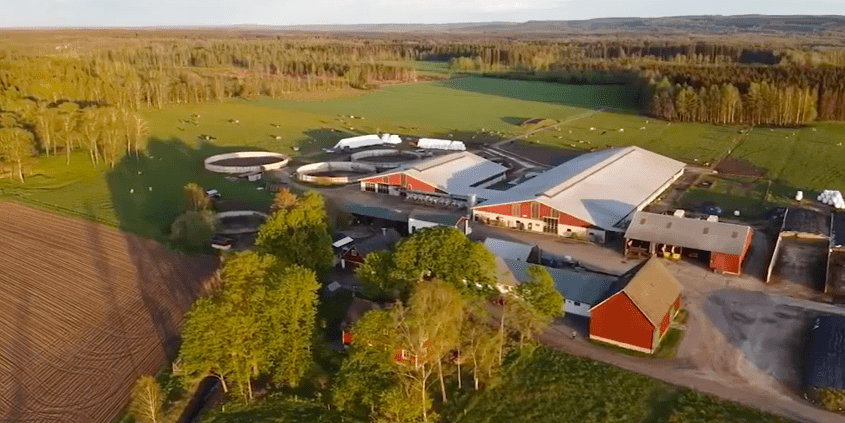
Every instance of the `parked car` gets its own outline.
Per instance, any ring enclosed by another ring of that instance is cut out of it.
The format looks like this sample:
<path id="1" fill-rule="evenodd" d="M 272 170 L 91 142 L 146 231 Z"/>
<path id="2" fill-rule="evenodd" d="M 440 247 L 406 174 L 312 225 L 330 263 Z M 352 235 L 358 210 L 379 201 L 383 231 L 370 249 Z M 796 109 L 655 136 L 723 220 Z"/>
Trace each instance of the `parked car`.
<path id="1" fill-rule="evenodd" d="M 221 197 L 219 192 L 215 189 L 210 189 L 205 192 L 207 197 L 210 198 L 214 199 L 218 199 Z"/>

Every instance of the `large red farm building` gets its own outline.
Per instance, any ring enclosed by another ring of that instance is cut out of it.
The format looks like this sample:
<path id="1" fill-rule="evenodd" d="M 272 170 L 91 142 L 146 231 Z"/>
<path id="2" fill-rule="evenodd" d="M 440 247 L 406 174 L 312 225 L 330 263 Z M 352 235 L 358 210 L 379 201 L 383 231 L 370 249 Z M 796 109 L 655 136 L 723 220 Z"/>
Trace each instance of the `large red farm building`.
<path id="1" fill-rule="evenodd" d="M 683 256 L 704 261 L 716 272 L 740 275 L 743 262 L 747 254 L 753 234 L 752 227 L 710 220 L 686 218 L 681 215 L 665 215 L 643 212 L 636 212 L 625 234 L 624 255 L 629 256 L 655 255 L 661 257 L 679 259 Z"/>
<path id="2" fill-rule="evenodd" d="M 621 278 L 616 292 L 591 308 L 590 312 L 589 335 L 590 339 L 649 354 L 653 353 L 667 332 L 670 324 L 680 309 L 680 284 L 660 262 L 658 258 L 652 258 L 633 269 Z"/>
<path id="3" fill-rule="evenodd" d="M 367 191 L 394 194 L 398 195 L 400 191 L 433 194 L 454 195 L 462 198 L 467 196 L 477 189 L 482 189 L 504 179 L 506 170 L 504 166 L 487 160 L 470 152 L 459 152 L 436 157 L 406 166 L 400 167 L 391 171 L 360 180 L 361 189 Z"/>
<path id="4" fill-rule="evenodd" d="M 608 149 L 584 154 L 539 174 L 526 174 L 512 181 L 505 182 L 507 168 L 468 152 L 451 153 L 360 180 L 361 190 L 399 195 L 404 194 L 413 199 L 423 196 L 450 204 L 460 201 L 472 209 L 473 218 L 477 221 L 522 230 L 589 239 L 598 242 L 604 242 L 606 232 L 623 233 L 633 212 L 642 209 L 655 199 L 683 174 L 684 163 L 635 147 Z"/>
<path id="5" fill-rule="evenodd" d="M 473 215 L 476 220 L 523 230 L 548 233 L 571 237 L 576 236 L 604 243 L 606 232 L 623 232 L 633 212 L 642 209 L 656 198 L 682 175 L 685 165 L 680 162 L 637 147 L 609 149 L 585 154 L 553 168 L 498 194 L 479 193 L 477 197 L 488 199 L 473 208 Z"/>

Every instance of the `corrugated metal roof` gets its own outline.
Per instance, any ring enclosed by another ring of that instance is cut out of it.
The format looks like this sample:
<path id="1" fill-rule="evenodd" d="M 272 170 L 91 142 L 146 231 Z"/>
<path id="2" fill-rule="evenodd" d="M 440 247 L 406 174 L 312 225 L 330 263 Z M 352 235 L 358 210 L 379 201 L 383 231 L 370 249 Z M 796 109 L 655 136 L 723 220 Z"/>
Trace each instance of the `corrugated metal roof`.
<path id="1" fill-rule="evenodd" d="M 617 229 L 617 224 L 628 216 L 676 175 L 684 169 L 685 163 L 633 146 L 629 147 L 609 149 L 585 154 L 564 163 L 506 191 L 498 192 L 487 190 L 478 196 L 488 200 L 478 206 L 530 200 L 536 200 L 572 216 L 606 230 Z"/>
<path id="2" fill-rule="evenodd" d="M 449 194 L 466 195 L 476 193 L 479 189 L 471 186 L 475 184 L 505 173 L 507 169 L 502 165 L 495 163 L 469 152 L 459 152 L 440 156 L 403 166 L 377 176 L 382 176 L 391 174 L 402 173 L 428 183 Z"/>
<path id="3" fill-rule="evenodd" d="M 752 230 L 749 226 L 680 217 L 643 212 L 636 212 L 625 234 L 626 238 L 701 250 L 733 255 L 741 255 L 745 246 L 746 235 Z"/>
<path id="4" fill-rule="evenodd" d="M 677 280 L 665 267 L 658 258 L 651 258 L 634 274 L 622 290 L 643 313 L 653 325 L 658 326 L 680 293 L 681 287 Z"/>
<path id="5" fill-rule="evenodd" d="M 823 387 L 845 389 L 845 317 L 836 315 L 824 315 L 816 318 L 809 332 L 809 337 L 807 353 L 804 359 L 805 364 L 804 379 L 806 385 L 819 388 Z"/>
<path id="6" fill-rule="evenodd" d="M 455 226 L 464 216 L 460 215 L 437 213 L 432 213 L 416 212 L 417 211 L 410 213 L 409 220 L 412 219 L 448 226 Z"/>
<path id="7" fill-rule="evenodd" d="M 361 256 L 364 256 L 370 252 L 389 249 L 403 237 L 393 228 L 388 228 L 381 232 L 377 232 L 374 236 L 358 241 L 356 241 L 353 247 Z"/>
<path id="8" fill-rule="evenodd" d="M 549 274 L 556 289 L 565 299 L 582 303 L 592 306 L 604 300 L 611 292 L 618 277 L 603 274 L 572 269 L 563 269 L 538 266 L 545 269 Z M 527 268 L 534 265 L 523 261 L 509 260 L 504 260 L 516 279 L 525 282 L 528 278 Z"/>
<path id="9" fill-rule="evenodd" d="M 496 265 L 495 274 L 496 272 L 496 279 L 499 284 L 506 286 L 516 286 L 518 282 L 505 260 L 500 257 L 496 256 L 494 260 Z"/>
<path id="10" fill-rule="evenodd" d="M 484 247 L 494 255 L 505 259 L 509 259 L 526 261 L 534 247 L 530 245 L 516 242 L 507 241 L 495 238 L 491 238 L 487 237 L 483 243 Z"/>
<path id="11" fill-rule="evenodd" d="M 397 209 L 392 209 L 376 206 L 370 206 L 354 203 L 345 202 L 341 204 L 341 208 L 347 213 L 393 221 L 402 222 L 407 222 L 409 214 Z"/>

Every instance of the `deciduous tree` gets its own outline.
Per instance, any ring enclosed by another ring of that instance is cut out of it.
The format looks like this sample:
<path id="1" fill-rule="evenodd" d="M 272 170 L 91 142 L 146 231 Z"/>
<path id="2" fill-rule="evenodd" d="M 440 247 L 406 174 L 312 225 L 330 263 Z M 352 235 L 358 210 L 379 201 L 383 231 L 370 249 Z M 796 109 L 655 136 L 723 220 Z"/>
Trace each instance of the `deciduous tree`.
<path id="1" fill-rule="evenodd" d="M 130 402 L 130 412 L 136 423 L 159 423 L 163 421 L 162 410 L 162 403 L 163 401 L 160 389 L 154 378 L 150 376 L 141 376 L 135 383 L 133 387 Z"/>
<path id="2" fill-rule="evenodd" d="M 259 229 L 256 239 L 256 245 L 264 251 L 277 256 L 281 259 L 313 269 L 321 269 L 329 266 L 332 260 L 331 239 L 328 229 L 325 209 L 322 198 L 318 193 L 308 192 L 298 198 L 294 206 L 274 211 Z"/>

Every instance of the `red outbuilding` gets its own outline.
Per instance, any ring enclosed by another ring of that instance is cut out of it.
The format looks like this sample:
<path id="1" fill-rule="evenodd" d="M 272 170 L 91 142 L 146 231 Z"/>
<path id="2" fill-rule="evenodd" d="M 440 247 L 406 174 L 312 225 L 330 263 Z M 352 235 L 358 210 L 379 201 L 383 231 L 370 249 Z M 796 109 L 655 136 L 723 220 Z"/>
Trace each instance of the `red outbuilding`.
<path id="1" fill-rule="evenodd" d="M 669 325 L 678 313 L 680 305 L 680 284 L 656 258 L 652 258 L 621 277 L 617 287 L 618 291 L 590 309 L 589 335 L 590 339 L 649 354 L 653 353 L 667 332 Z"/>
<path id="2" fill-rule="evenodd" d="M 643 212 L 635 213 L 625 235 L 624 255 L 629 256 L 655 256 L 673 259 L 679 259 L 684 256 L 702 261 L 715 271 L 725 273 L 739 275 L 753 236 L 753 230 L 750 226 L 719 222 L 714 216 L 705 220 L 684 217 L 684 213 L 680 211 L 673 215 L 665 215 Z"/>

